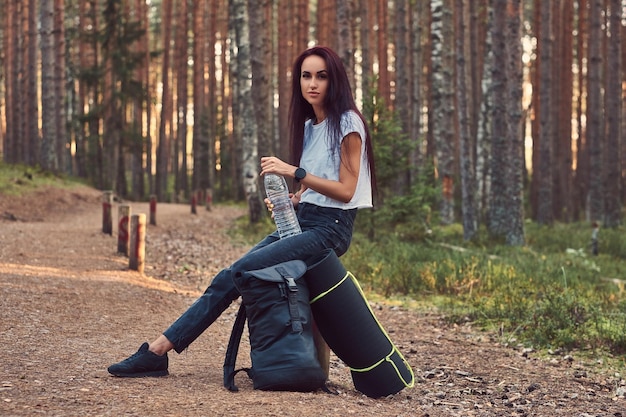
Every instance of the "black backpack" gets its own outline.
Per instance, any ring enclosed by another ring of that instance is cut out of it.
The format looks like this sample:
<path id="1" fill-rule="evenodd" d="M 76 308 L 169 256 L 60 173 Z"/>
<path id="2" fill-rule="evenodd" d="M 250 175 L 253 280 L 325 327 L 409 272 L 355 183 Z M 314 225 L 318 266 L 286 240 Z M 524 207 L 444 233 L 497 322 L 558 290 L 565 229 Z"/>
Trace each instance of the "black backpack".
<path id="1" fill-rule="evenodd" d="M 294 260 L 259 270 L 236 274 L 233 280 L 242 297 L 242 302 L 235 321 L 227 349 L 224 367 L 224 386 L 232 391 L 239 391 L 233 380 L 238 371 L 245 371 L 253 381 L 254 389 L 277 391 L 313 391 L 324 387 L 327 377 L 318 361 L 312 333 L 312 320 L 309 302 L 309 292 L 304 279 L 301 279 L 308 268 L 303 261 Z M 252 367 L 235 370 L 235 363 L 246 317 L 248 321 Z"/>

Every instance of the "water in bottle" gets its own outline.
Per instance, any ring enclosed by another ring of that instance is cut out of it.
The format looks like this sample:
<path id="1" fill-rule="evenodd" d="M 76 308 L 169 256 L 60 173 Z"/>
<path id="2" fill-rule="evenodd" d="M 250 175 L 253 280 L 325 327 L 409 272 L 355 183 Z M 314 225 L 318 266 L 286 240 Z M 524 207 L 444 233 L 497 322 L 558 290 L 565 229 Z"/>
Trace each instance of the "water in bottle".
<path id="1" fill-rule="evenodd" d="M 281 175 L 273 174 L 264 174 L 264 183 L 266 194 L 274 206 L 272 210 L 274 218 L 280 238 L 284 238 L 302 233 L 291 199 L 289 197 L 289 192 L 286 181 Z"/>

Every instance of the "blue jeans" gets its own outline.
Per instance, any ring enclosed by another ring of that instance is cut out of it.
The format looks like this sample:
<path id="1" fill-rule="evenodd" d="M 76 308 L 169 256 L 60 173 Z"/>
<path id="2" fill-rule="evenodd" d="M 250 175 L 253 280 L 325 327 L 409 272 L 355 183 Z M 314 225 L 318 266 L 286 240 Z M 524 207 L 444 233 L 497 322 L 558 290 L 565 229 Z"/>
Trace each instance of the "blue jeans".
<path id="1" fill-rule="evenodd" d="M 240 296 L 232 278 L 237 273 L 260 269 L 291 260 L 305 260 L 327 249 L 333 249 L 339 257 L 346 252 L 351 241 L 356 210 L 345 210 L 321 207 L 300 202 L 297 213 L 303 233 L 280 240 L 277 232 L 270 234 L 243 256 L 229 267 L 219 272 L 205 291 L 163 334 L 174 346 L 175 351 L 180 353 L 207 329 L 232 302 Z"/>

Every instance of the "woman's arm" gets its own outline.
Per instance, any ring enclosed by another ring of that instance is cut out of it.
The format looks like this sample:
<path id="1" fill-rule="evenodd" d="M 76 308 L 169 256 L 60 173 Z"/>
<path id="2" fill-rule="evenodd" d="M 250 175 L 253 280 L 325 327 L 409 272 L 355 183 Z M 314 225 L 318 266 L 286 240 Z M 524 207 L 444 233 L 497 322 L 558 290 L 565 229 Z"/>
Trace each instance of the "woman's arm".
<path id="1" fill-rule="evenodd" d="M 342 142 L 341 149 L 341 161 L 338 181 L 325 179 L 309 173 L 299 182 L 305 187 L 312 189 L 319 193 L 336 200 L 346 203 L 350 201 L 354 195 L 356 189 L 360 167 L 361 157 L 361 138 L 358 133 L 353 132 L 345 136 Z M 261 175 L 269 173 L 274 173 L 282 175 L 289 178 L 294 178 L 297 167 L 287 163 L 276 157 L 261 157 Z"/>

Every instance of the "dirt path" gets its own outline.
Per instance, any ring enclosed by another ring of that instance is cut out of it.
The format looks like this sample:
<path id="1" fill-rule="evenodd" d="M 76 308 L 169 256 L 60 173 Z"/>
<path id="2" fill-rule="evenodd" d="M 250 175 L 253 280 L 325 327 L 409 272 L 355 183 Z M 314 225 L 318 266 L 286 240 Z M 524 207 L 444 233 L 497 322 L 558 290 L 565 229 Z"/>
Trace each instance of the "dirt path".
<path id="1" fill-rule="evenodd" d="M 333 355 L 330 382 L 340 395 L 322 393 L 273 393 L 254 391 L 245 375 L 238 376 L 239 394 L 226 391 L 222 386 L 222 363 L 236 305 L 231 308 L 182 355 L 170 354 L 170 376 L 163 378 L 122 379 L 108 376 L 106 367 L 134 352 L 142 342 L 154 338 L 197 297 L 217 270 L 242 254 L 247 247 L 231 243 L 224 231 L 243 210 L 231 207 L 217 207 L 209 213 L 202 208 L 193 216 L 186 205 L 160 204 L 157 209 L 157 225 L 147 228 L 147 266 L 144 276 L 128 270 L 126 257 L 116 254 L 118 237 L 101 234 L 100 193 L 87 188 L 65 192 L 56 191 L 19 199 L 0 196 L 0 333 L 4 342 L 0 355 L 0 416 L 54 415 L 59 416 L 367 416 L 626 416 L 624 369 L 602 369 L 595 360 L 556 355 L 546 361 L 518 348 L 504 347 L 495 337 L 475 330 L 469 324 L 457 327 L 446 326 L 438 315 L 420 314 L 385 305 L 375 305 L 376 314 L 414 369 L 417 384 L 391 398 L 373 400 L 354 391 L 348 369 Z M 237 364 L 248 365 L 248 350 L 242 346 Z M 133 213 L 148 212 L 148 204 L 132 204 Z"/>

